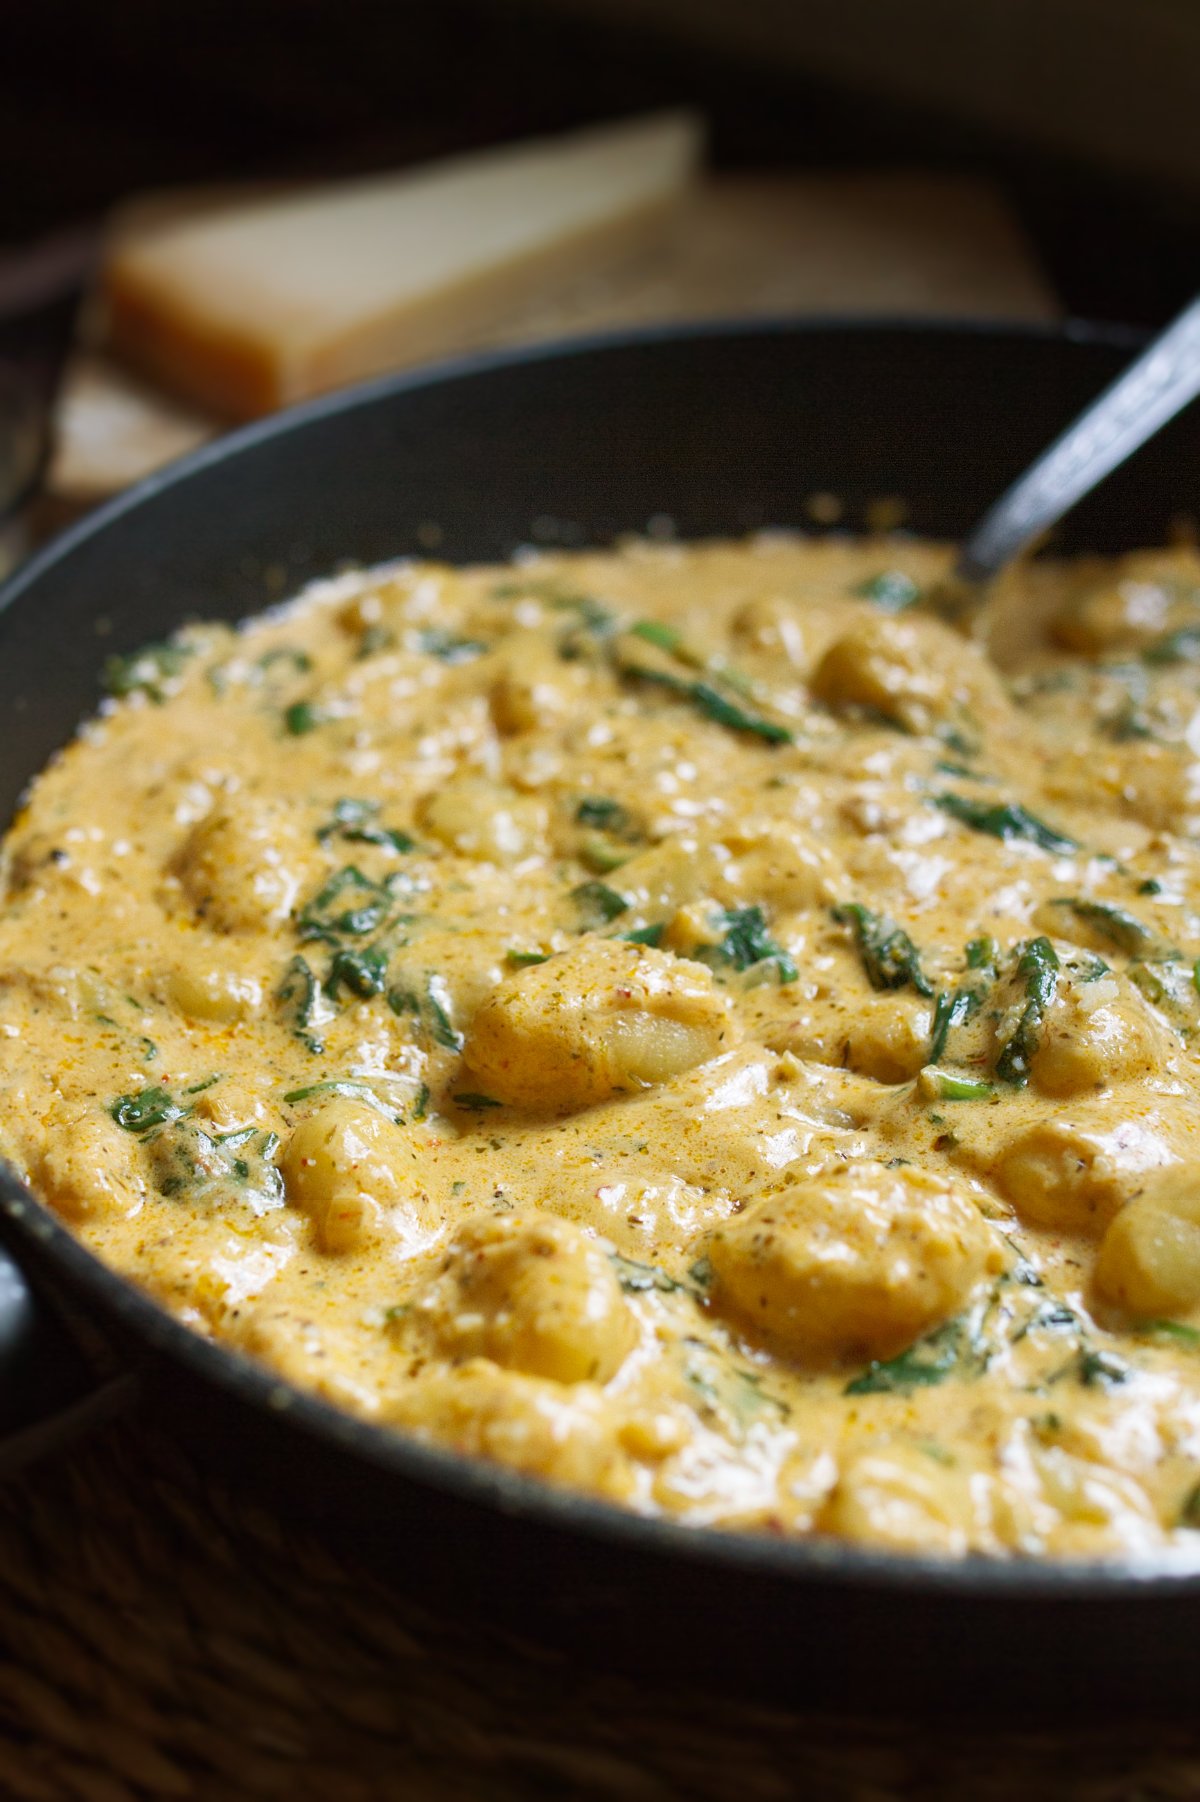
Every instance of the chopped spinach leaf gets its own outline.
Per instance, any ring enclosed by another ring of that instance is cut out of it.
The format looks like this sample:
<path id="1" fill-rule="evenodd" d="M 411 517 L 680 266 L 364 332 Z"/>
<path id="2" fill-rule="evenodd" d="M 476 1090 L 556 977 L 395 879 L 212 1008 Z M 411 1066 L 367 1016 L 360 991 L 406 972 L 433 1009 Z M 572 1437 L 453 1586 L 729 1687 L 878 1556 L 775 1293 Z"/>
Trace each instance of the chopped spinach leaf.
<path id="1" fill-rule="evenodd" d="M 1200 1347 L 1200 1331 L 1184 1323 L 1169 1319 L 1156 1319 L 1142 1322 L 1138 1329 L 1141 1333 L 1168 1339 L 1182 1346 L 1193 1348 Z"/>
<path id="2" fill-rule="evenodd" d="M 422 652 L 452 666 L 471 661 L 486 653 L 489 647 L 485 642 L 460 637 L 440 629 L 429 629 L 420 633 L 418 642 Z"/>
<path id="3" fill-rule="evenodd" d="M 477 1092 L 468 1092 L 455 1093 L 451 1099 L 459 1107 L 469 1111 L 480 1111 L 502 1107 L 503 1103 L 493 1097 Z"/>
<path id="4" fill-rule="evenodd" d="M 186 1194 L 190 1205 L 210 1208 L 249 1207 L 257 1216 L 284 1205 L 285 1196 L 283 1177 L 273 1161 L 280 1142 L 276 1134 L 251 1128 L 218 1135 L 196 1121 L 185 1119 L 173 1122 L 151 1142 L 151 1163 L 158 1191 L 167 1198 Z"/>
<path id="5" fill-rule="evenodd" d="M 109 655 L 104 665 L 103 684 L 107 693 L 117 699 L 136 693 L 144 693 L 155 705 L 161 705 L 167 697 L 168 684 L 181 674 L 193 651 L 192 647 L 178 643 L 147 643 L 130 653 Z"/>
<path id="6" fill-rule="evenodd" d="M 638 1261 L 614 1252 L 609 1254 L 616 1275 L 622 1289 L 629 1293 L 643 1293 L 653 1291 L 664 1293 L 674 1293 L 688 1290 L 689 1285 L 673 1277 L 659 1266 Z"/>
<path id="7" fill-rule="evenodd" d="M 629 628 L 631 634 L 671 654 L 678 654 L 683 644 L 683 635 L 678 629 L 662 622 L 643 619 L 632 624 Z"/>
<path id="8" fill-rule="evenodd" d="M 514 968 L 523 968 L 543 964 L 553 953 L 538 951 L 528 951 L 510 947 L 506 952 L 506 962 Z"/>
<path id="9" fill-rule="evenodd" d="M 702 715 L 730 729 L 759 737 L 771 744 L 793 743 L 793 734 L 788 728 L 748 711 L 730 700 L 708 682 L 689 679 L 661 670 L 653 669 L 638 664 L 622 663 L 617 666 L 623 676 L 661 687 L 690 702 Z"/>
<path id="10" fill-rule="evenodd" d="M 690 698 L 700 712 L 713 721 L 730 729 L 758 737 L 772 744 L 793 743 L 793 733 L 787 728 L 750 712 L 730 701 L 709 684 L 698 681 L 690 685 Z"/>
<path id="11" fill-rule="evenodd" d="M 888 1393 L 906 1394 L 914 1388 L 935 1385 L 954 1375 L 965 1376 L 976 1375 L 985 1367 L 986 1359 L 972 1338 L 963 1319 L 957 1317 L 947 1322 L 892 1359 L 872 1361 L 864 1372 L 845 1386 L 843 1393 L 849 1395 Z"/>
<path id="12" fill-rule="evenodd" d="M 394 636 L 390 629 L 377 623 L 366 627 L 361 636 L 356 652 L 356 660 L 365 660 L 381 651 L 392 647 L 395 641 Z"/>
<path id="13" fill-rule="evenodd" d="M 296 955 L 290 962 L 276 997 L 281 1004 L 296 1036 L 316 1055 L 320 1055 L 325 1048 L 317 1030 L 321 1020 L 323 996 L 320 983 L 304 956 Z"/>
<path id="14" fill-rule="evenodd" d="M 304 736 L 326 723 L 331 716 L 316 703 L 310 700 L 301 700 L 291 704 L 284 710 L 283 721 L 285 729 L 290 736 Z"/>
<path id="15" fill-rule="evenodd" d="M 892 990 L 910 986 L 923 997 L 932 998 L 933 988 L 921 969 L 918 950 L 906 932 L 887 917 L 877 914 L 860 903 L 846 903 L 833 908 L 833 919 L 851 928 L 863 966 L 872 987 L 879 990 Z"/>
<path id="16" fill-rule="evenodd" d="M 1052 901 L 1050 905 L 1067 910 L 1083 923 L 1089 926 L 1116 948 L 1132 955 L 1143 953 L 1156 942 L 1156 935 L 1142 922 L 1122 908 L 1112 903 L 1077 897 L 1062 897 Z"/>
<path id="17" fill-rule="evenodd" d="M 575 613 L 581 626 L 597 636 L 607 635 L 615 627 L 616 619 L 611 610 L 587 593 L 562 588 L 552 580 L 531 577 L 527 580 L 513 579 L 496 585 L 491 589 L 492 598 L 506 600 L 527 597 L 539 599 L 556 611 Z"/>
<path id="18" fill-rule="evenodd" d="M 1143 660 L 1152 665 L 1166 665 L 1193 661 L 1200 657 L 1200 626 L 1186 626 L 1167 633 L 1145 646 L 1141 653 Z"/>
<path id="19" fill-rule="evenodd" d="M 131 1133 L 141 1135 L 185 1117 L 189 1110 L 160 1086 L 151 1086 L 143 1089 L 135 1095 L 120 1095 L 109 1107 L 109 1112 L 116 1124 Z"/>
<path id="20" fill-rule="evenodd" d="M 897 612 L 905 610 L 915 604 L 920 597 L 921 589 L 907 574 L 898 570 L 886 570 L 855 586 L 852 591 L 855 595 L 868 599 L 885 612 Z"/>
<path id="21" fill-rule="evenodd" d="M 995 968 L 998 964 L 1000 953 L 999 943 L 991 936 L 980 936 L 969 941 L 965 949 L 966 966 L 971 969 Z"/>
<path id="22" fill-rule="evenodd" d="M 320 940 L 336 947 L 344 935 L 361 936 L 374 930 L 382 924 L 390 908 L 392 896 L 386 885 L 373 882 L 354 865 L 347 865 L 334 874 L 297 916 L 299 937 L 304 941 Z"/>
<path id="23" fill-rule="evenodd" d="M 349 798 L 342 798 L 335 802 L 332 817 L 317 830 L 316 836 L 323 845 L 336 835 L 346 841 L 367 843 L 390 849 L 399 853 L 408 853 L 416 848 L 416 842 L 406 832 L 386 828 L 378 823 L 380 803 Z"/>
<path id="24" fill-rule="evenodd" d="M 711 1288 L 714 1276 L 713 1268 L 710 1259 L 705 1255 L 701 1255 L 689 1268 L 688 1275 L 699 1291 L 706 1292 Z"/>
<path id="25" fill-rule="evenodd" d="M 934 805 L 971 829 L 1006 841 L 1021 840 L 1030 842 L 1049 852 L 1064 854 L 1078 849 L 1077 843 L 1039 819 L 1018 803 L 989 803 L 952 793 L 942 793 L 931 797 Z"/>
<path id="26" fill-rule="evenodd" d="M 288 1091 L 281 1098 L 289 1105 L 295 1106 L 317 1097 L 331 1095 L 360 1101 L 397 1124 L 403 1123 L 403 1115 L 383 1100 L 369 1083 L 351 1078 L 331 1078 Z"/>
<path id="27" fill-rule="evenodd" d="M 609 923 L 628 910 L 629 903 L 625 897 L 600 881 L 589 881 L 575 887 L 571 892 L 571 897 L 579 909 L 583 923 L 582 930 L 595 930 L 605 924 Z"/>
<path id="28" fill-rule="evenodd" d="M 760 1372 L 734 1365 L 700 1338 L 684 1338 L 684 1378 L 706 1411 L 716 1411 L 739 1436 L 766 1414 L 785 1418 L 791 1411 L 785 1402 L 763 1390 Z"/>
<path id="29" fill-rule="evenodd" d="M 450 996 L 443 979 L 431 973 L 426 979 L 424 995 L 420 995 L 404 984 L 397 984 L 388 991 L 387 1002 L 392 1011 L 399 1016 L 410 1014 L 417 1018 L 435 1042 L 450 1051 L 461 1052 L 465 1038 L 454 1026 L 451 1015 Z"/>
<path id="30" fill-rule="evenodd" d="M 276 647 L 263 654 L 258 661 L 258 666 L 264 673 L 280 663 L 285 664 L 298 673 L 309 673 L 313 667 L 312 658 L 304 651 L 296 647 L 283 645 Z"/>
<path id="31" fill-rule="evenodd" d="M 628 861 L 632 853 L 629 846 L 599 834 L 588 834 L 579 846 L 579 858 L 588 868 L 600 873 L 609 873 Z"/>
<path id="32" fill-rule="evenodd" d="M 1000 1053 L 994 1070 L 998 1078 L 1015 1086 L 1025 1086 L 1029 1079 L 1032 1061 L 1046 1013 L 1055 996 L 1060 965 L 1051 941 L 1046 936 L 1040 936 L 1022 946 L 1016 968 L 1016 978 L 1024 987 L 1025 1003 L 1015 1027 Z"/>
<path id="33" fill-rule="evenodd" d="M 941 991 L 935 1001 L 928 1063 L 932 1065 L 938 1064 L 945 1050 L 949 1034 L 952 1029 L 970 1020 L 982 1005 L 982 997 L 976 989 L 960 989 L 953 991 Z"/>
<path id="34" fill-rule="evenodd" d="M 1081 1348 L 1078 1360 L 1078 1377 L 1081 1384 L 1088 1387 L 1113 1388 L 1127 1381 L 1132 1373 L 1128 1364 L 1113 1353 L 1089 1347 Z"/>
<path id="35" fill-rule="evenodd" d="M 331 998 L 336 998 L 340 987 L 344 986 L 357 998 L 366 999 L 383 992 L 386 982 L 388 958 L 386 949 L 374 944 L 358 951 L 341 946 L 334 954 L 326 981 L 326 989 Z"/>
<path id="36" fill-rule="evenodd" d="M 658 923 L 617 935 L 621 939 L 626 942 L 648 946 L 653 948 L 660 945 L 665 929 L 664 924 Z"/>
<path id="37" fill-rule="evenodd" d="M 615 834 L 623 835 L 637 829 L 631 815 L 622 804 L 608 797 L 588 795 L 579 800 L 575 812 L 575 819 L 580 824 Z"/>
<path id="38" fill-rule="evenodd" d="M 456 1030 L 451 1020 L 449 995 L 441 978 L 430 976 L 427 982 L 426 1003 L 431 1023 L 431 1031 L 435 1041 L 447 1049 L 457 1052 L 462 1050 L 464 1042 L 463 1034 Z"/>
<path id="39" fill-rule="evenodd" d="M 731 965 L 738 972 L 772 969 L 781 985 L 797 981 L 798 972 L 792 956 L 771 938 L 761 906 L 753 904 L 741 908 L 721 911 L 715 923 L 723 935 L 719 945 L 699 947 L 693 954 L 701 962 Z"/>

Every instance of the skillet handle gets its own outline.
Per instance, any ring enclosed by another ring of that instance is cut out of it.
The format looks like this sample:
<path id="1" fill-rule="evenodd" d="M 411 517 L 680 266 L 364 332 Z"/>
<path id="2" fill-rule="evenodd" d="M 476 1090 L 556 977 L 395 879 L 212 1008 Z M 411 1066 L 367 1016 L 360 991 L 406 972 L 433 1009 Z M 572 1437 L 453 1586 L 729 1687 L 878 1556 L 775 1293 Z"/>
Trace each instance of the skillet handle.
<path id="1" fill-rule="evenodd" d="M 86 1351 L 59 1309 L 45 1293 L 35 1291 L 10 1249 L 0 1243 L 0 1480 L 130 1409 L 140 1388 L 134 1371 L 118 1368 L 107 1348 L 89 1345 Z"/>

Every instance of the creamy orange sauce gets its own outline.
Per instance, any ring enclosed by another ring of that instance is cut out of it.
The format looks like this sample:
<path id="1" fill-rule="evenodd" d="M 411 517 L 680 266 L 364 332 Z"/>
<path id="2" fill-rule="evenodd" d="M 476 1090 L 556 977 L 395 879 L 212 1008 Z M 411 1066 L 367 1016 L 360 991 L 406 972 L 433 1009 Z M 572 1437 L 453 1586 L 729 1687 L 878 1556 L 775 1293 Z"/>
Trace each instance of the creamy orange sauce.
<path id="1" fill-rule="evenodd" d="M 1188 1553 L 1200 1520 L 1200 561 L 1188 550 L 1015 572 L 968 639 L 926 605 L 948 553 L 916 541 L 768 537 L 741 544 L 647 545 L 470 570 L 411 564 L 339 578 L 239 630 L 200 625 L 111 669 L 115 697 L 36 783 L 0 862 L 0 1151 L 92 1248 L 190 1324 L 369 1419 L 647 1511 L 699 1522 L 958 1554 Z"/>

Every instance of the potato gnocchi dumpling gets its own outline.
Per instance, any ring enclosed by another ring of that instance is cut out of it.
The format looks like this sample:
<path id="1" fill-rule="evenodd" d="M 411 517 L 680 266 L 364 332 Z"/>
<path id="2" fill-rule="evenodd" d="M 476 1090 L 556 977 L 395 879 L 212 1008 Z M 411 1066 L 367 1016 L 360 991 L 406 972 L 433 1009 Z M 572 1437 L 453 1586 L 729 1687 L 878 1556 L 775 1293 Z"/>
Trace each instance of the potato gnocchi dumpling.
<path id="1" fill-rule="evenodd" d="M 717 1297 L 773 1344 L 800 1358 L 878 1358 L 890 1356 L 960 1308 L 983 1271 L 995 1276 L 1003 1265 L 999 1243 L 958 1181 L 909 1167 L 864 1161 L 832 1164 L 752 1204 L 714 1234 L 709 1253 L 717 1282 Z"/>
<path id="2" fill-rule="evenodd" d="M 37 780 L 0 850 L 0 1157 L 97 1253 L 190 1325 L 383 1429 L 680 1523 L 839 1539 L 900 1557 L 1200 1555 L 1200 740 L 1200 554 L 1185 548 L 1008 570 L 967 635 L 939 614 L 951 548 L 877 532 L 518 555 L 502 568 L 406 562 L 339 576 L 258 619 L 111 650 L 101 711 Z"/>
<path id="3" fill-rule="evenodd" d="M 565 1220 L 543 1213 L 532 1216 L 505 1214 L 469 1217 L 449 1245 L 443 1275 L 415 1302 L 412 1315 L 438 1349 L 454 1361 L 484 1355 L 502 1366 L 567 1384 L 588 1381 L 604 1384 L 616 1373 L 637 1339 L 637 1324 L 623 1296 L 612 1261 L 595 1239 Z"/>
<path id="4" fill-rule="evenodd" d="M 571 949 L 507 977 L 477 1012 L 465 1052 L 468 1065 L 491 1094 L 503 1102 L 531 1109 L 583 1108 L 622 1093 L 631 1093 L 670 1079 L 715 1056 L 735 1042 L 732 1007 L 704 966 L 645 946 L 589 935 Z"/>

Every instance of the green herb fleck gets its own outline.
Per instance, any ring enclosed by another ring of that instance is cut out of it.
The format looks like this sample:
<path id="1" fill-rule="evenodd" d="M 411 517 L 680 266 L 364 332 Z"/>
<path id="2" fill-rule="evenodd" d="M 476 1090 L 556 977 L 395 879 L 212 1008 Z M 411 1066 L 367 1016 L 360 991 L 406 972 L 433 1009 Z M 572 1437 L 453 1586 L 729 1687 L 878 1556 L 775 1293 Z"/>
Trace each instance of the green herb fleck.
<path id="1" fill-rule="evenodd" d="M 459 1107 L 469 1111 L 479 1111 L 503 1107 L 503 1103 L 491 1096 L 477 1092 L 468 1092 L 455 1093 L 451 1099 Z"/>

